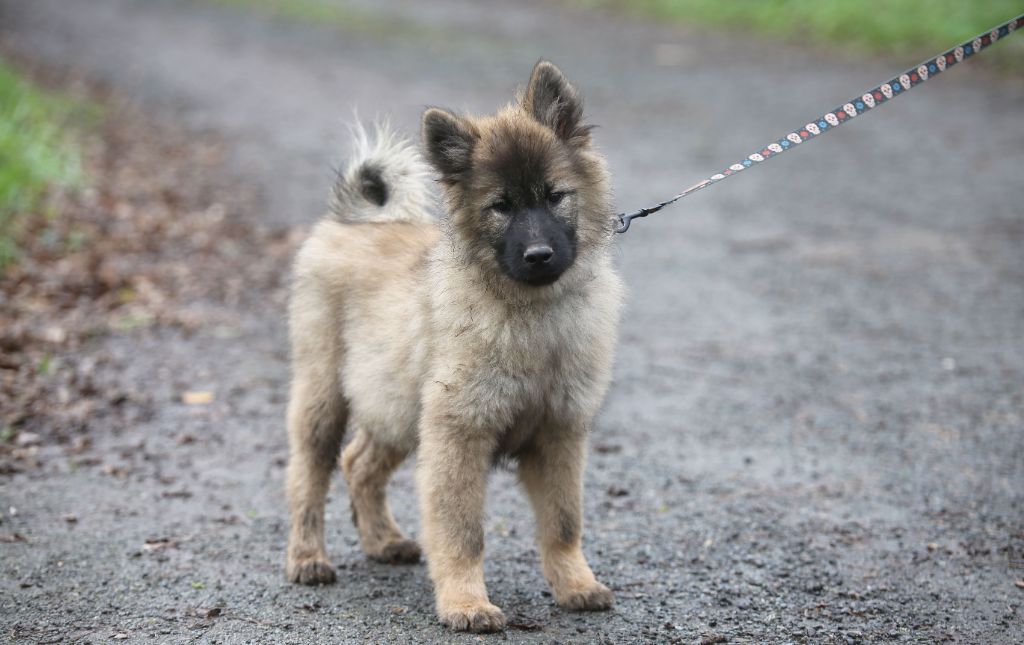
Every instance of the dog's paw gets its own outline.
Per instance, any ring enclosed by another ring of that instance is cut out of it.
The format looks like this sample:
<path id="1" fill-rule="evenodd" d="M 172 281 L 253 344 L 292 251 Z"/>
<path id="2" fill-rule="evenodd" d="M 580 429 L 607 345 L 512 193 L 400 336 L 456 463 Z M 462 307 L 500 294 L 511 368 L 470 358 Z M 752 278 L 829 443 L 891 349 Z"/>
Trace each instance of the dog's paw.
<path id="1" fill-rule="evenodd" d="M 581 589 L 575 589 L 565 593 L 556 595 L 556 599 L 559 605 L 571 610 L 582 611 L 602 611 L 610 609 L 614 603 L 613 593 L 604 585 L 595 581 L 591 586 Z"/>
<path id="2" fill-rule="evenodd" d="M 421 556 L 421 550 L 418 544 L 414 540 L 408 539 L 404 539 L 393 542 L 384 545 L 382 549 L 377 553 L 368 554 L 370 558 L 376 561 L 388 564 L 414 564 L 420 562 Z"/>
<path id="3" fill-rule="evenodd" d="M 302 559 L 304 560 L 289 561 L 286 568 L 287 577 L 290 582 L 308 585 L 330 584 L 336 582 L 336 572 L 332 565 L 324 559 L 314 558 Z"/>
<path id="4" fill-rule="evenodd" d="M 503 613 L 499 608 L 488 602 L 484 601 L 478 603 L 457 605 L 439 610 L 439 620 L 446 626 L 456 631 L 485 632 L 495 632 L 503 630 L 506 625 L 506 619 Z"/>

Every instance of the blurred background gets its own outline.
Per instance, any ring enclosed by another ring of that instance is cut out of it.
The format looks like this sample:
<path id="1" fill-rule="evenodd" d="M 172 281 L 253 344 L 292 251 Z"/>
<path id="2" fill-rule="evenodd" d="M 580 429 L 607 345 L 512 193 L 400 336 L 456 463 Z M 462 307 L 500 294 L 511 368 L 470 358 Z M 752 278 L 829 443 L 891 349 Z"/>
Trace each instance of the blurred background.
<path id="1" fill-rule="evenodd" d="M 329 589 L 302 589 L 284 583 L 283 418 L 288 379 L 285 313 L 290 256 L 323 209 L 334 171 L 345 162 L 348 122 L 386 116 L 414 140 L 425 105 L 486 113 L 511 100 L 539 58 L 551 59 L 580 87 L 622 211 L 655 203 L 759 149 L 869 88 L 1018 14 L 1024 5 L 1010 0 L 854 2 L 664 0 L 531 2 L 301 0 L 0 0 L 0 578 L 0 634 L 13 641 L 244 642 L 449 642 L 435 622 L 424 567 L 388 568 L 362 559 L 341 485 L 332 492 L 327 544 L 342 581 Z M 586 491 L 587 557 L 618 597 L 611 615 L 576 615 L 554 608 L 539 572 L 530 519 L 511 473 L 493 476 L 487 531 L 491 599 L 505 608 L 514 641 L 725 643 L 1011 642 L 1024 626 L 1024 228 L 1020 107 L 1024 92 L 1024 37 L 1014 36 L 816 143 L 635 223 L 613 250 L 630 292 L 613 387 L 594 429 Z M 392 485 L 398 523 L 417 533 L 411 465 L 404 466 Z"/>

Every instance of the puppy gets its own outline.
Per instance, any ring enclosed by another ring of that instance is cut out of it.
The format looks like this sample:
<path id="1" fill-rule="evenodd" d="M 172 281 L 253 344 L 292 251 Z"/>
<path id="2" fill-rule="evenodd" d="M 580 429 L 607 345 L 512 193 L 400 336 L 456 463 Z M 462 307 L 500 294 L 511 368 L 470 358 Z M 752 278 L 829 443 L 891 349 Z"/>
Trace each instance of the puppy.
<path id="1" fill-rule="evenodd" d="M 543 571 L 558 604 L 576 610 L 604 610 L 614 603 L 610 590 L 596 580 L 582 552 L 582 480 L 588 431 L 609 384 L 622 290 L 607 249 L 614 230 L 609 184 L 603 158 L 594 150 L 578 93 L 555 66 L 542 60 L 534 69 L 525 92 L 493 116 L 474 117 L 431 107 L 422 117 L 423 146 L 443 188 L 448 213 L 439 223 L 429 216 L 428 169 L 412 146 L 381 127 L 372 143 L 359 131 L 355 158 L 335 187 L 330 215 L 317 224 L 297 255 L 290 312 L 293 378 L 287 419 L 290 453 L 286 482 L 291 516 L 286 568 L 289 580 L 306 584 L 330 583 L 336 578 L 323 541 L 325 496 L 346 429 L 355 434 L 340 458 L 362 547 L 370 558 L 391 563 L 417 562 L 421 549 L 401 532 L 388 509 L 385 488 L 391 474 L 417 446 L 422 538 L 441 622 L 455 630 L 496 631 L 506 626 L 501 610 L 489 602 L 483 576 L 485 487 L 489 471 L 500 461 L 514 464 L 535 512 Z"/>

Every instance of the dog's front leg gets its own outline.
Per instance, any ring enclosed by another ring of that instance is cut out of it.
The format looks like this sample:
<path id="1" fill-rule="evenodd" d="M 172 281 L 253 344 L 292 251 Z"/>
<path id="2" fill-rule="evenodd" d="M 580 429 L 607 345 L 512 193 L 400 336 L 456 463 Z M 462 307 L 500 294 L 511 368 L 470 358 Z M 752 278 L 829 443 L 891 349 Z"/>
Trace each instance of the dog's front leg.
<path id="1" fill-rule="evenodd" d="M 483 519 L 486 480 L 495 444 L 494 436 L 477 428 L 461 427 L 443 414 L 432 420 L 428 412 L 421 431 L 418 465 L 418 477 L 424 545 L 430 574 L 434 584 L 436 607 L 440 621 L 455 630 L 481 632 L 502 630 L 505 625 L 505 617 L 499 608 L 489 602 L 483 575 L 484 534 Z"/>
<path id="2" fill-rule="evenodd" d="M 537 535 L 544 574 L 550 585 L 558 604 L 573 610 L 607 610 L 613 605 L 613 595 L 606 586 L 597 581 L 582 552 L 582 479 L 585 460 L 586 432 L 584 427 L 561 427 L 557 424 L 541 429 L 531 449 L 521 456 L 519 473 L 535 511 L 537 526 Z"/>

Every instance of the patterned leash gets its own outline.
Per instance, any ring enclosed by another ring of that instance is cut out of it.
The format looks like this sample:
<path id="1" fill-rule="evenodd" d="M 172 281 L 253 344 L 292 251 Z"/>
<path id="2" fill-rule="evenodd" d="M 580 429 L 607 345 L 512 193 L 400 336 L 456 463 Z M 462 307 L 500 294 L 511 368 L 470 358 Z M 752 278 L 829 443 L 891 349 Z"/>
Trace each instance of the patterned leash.
<path id="1" fill-rule="evenodd" d="M 883 104 L 986 48 L 1016 30 L 1019 25 L 1024 25 L 1024 14 L 1007 22 L 905 72 L 896 78 L 873 89 L 812 121 L 801 128 L 768 145 L 763 149 L 688 188 L 676 195 L 653 206 L 616 216 L 618 222 L 616 233 L 626 233 L 633 219 L 645 217 L 662 209 L 680 199 L 778 155 L 839 126 L 855 117 Z"/>

